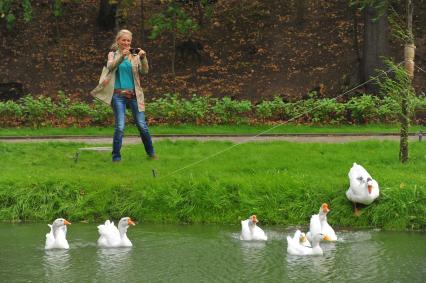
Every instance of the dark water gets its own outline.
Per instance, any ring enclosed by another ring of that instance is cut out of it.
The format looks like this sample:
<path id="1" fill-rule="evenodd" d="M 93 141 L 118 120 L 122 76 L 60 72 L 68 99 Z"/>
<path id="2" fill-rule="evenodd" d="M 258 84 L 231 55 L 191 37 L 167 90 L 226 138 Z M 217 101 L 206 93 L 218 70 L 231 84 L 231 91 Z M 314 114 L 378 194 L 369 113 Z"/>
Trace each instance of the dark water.
<path id="1" fill-rule="evenodd" d="M 426 233 L 367 231 L 338 232 L 339 241 L 335 243 L 322 243 L 325 256 L 305 257 L 291 256 L 286 253 L 286 235 L 293 234 L 294 230 L 281 227 L 268 227 L 264 229 L 269 238 L 267 242 L 243 242 L 239 240 L 239 226 L 191 225 L 186 226 L 170 225 L 147 225 L 141 224 L 129 228 L 128 235 L 134 246 L 130 248 L 100 249 L 96 246 L 97 230 L 95 224 L 72 224 L 68 230 L 69 250 L 44 251 L 45 234 L 50 230 L 45 224 L 0 224 L 0 282 L 204 282 L 425 282 L 426 274 Z"/>

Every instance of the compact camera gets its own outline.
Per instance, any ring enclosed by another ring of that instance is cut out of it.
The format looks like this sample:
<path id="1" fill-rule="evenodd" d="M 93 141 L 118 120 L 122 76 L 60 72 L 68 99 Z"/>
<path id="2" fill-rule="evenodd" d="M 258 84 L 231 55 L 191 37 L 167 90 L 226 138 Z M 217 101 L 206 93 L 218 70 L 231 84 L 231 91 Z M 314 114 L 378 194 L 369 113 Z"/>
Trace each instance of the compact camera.
<path id="1" fill-rule="evenodd" d="M 130 48 L 129 50 L 132 55 L 136 55 L 140 52 L 140 48 Z"/>

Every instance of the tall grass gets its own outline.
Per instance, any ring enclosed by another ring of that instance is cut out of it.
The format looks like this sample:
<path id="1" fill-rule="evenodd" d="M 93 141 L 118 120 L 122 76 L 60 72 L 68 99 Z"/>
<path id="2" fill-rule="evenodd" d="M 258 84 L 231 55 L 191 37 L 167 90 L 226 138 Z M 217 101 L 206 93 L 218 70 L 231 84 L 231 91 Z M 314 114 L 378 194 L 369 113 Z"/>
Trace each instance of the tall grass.
<path id="1" fill-rule="evenodd" d="M 128 215 L 140 221 L 162 223 L 235 223 L 255 212 L 264 224 L 308 225 L 310 216 L 318 211 L 322 202 L 329 202 L 331 209 L 328 218 L 334 227 L 381 227 L 387 229 L 426 229 L 426 143 L 410 143 L 411 161 L 405 165 L 398 163 L 398 143 L 386 141 L 357 142 L 344 144 L 313 144 L 282 142 L 259 142 L 242 144 L 224 153 L 201 162 L 197 162 L 232 146 L 229 142 L 162 141 L 155 144 L 160 159 L 154 162 L 147 159 L 142 145 L 124 146 L 122 163 L 112 164 L 110 153 L 83 151 L 78 162 L 74 163 L 74 154 L 83 144 L 63 143 L 13 144 L 0 143 L 0 154 L 2 158 L 2 168 L 0 172 L 0 221 L 31 221 L 48 220 L 61 216 L 76 221 L 96 221 Z M 374 178 L 378 180 L 381 190 L 381 197 L 370 206 L 363 208 L 361 217 L 353 217 L 351 202 L 346 199 L 345 193 L 349 184 L 347 174 L 353 162 L 364 165 Z M 177 170 L 193 163 L 198 163 L 183 170 Z M 157 177 L 153 178 L 152 169 Z"/>

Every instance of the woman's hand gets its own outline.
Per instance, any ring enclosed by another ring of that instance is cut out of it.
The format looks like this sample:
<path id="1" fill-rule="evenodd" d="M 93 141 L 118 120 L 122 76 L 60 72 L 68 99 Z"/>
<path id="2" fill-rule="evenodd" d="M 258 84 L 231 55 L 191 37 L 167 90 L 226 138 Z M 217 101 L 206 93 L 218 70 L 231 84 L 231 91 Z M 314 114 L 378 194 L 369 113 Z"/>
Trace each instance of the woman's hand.
<path id="1" fill-rule="evenodd" d="M 130 52 L 129 48 L 127 48 L 122 50 L 121 49 L 122 56 L 125 57 L 130 54 Z"/>
<path id="2" fill-rule="evenodd" d="M 140 48 L 138 49 L 140 50 L 138 54 L 141 59 L 142 57 L 142 59 L 146 56 L 146 52 Z"/>

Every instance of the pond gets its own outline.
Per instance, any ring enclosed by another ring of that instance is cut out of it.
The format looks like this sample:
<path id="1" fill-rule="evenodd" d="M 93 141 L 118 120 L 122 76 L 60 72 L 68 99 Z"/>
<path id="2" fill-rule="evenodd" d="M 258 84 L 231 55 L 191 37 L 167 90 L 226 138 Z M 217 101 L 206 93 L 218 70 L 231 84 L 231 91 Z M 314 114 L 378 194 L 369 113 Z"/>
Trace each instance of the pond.
<path id="1" fill-rule="evenodd" d="M 95 245 L 98 237 L 96 224 L 74 224 L 68 230 L 69 250 L 44 250 L 45 234 L 50 230 L 46 224 L 0 224 L 0 281 L 5 282 L 290 282 L 350 282 L 422 282 L 426 275 L 426 232 L 386 232 L 375 230 L 351 231 L 338 231 L 339 240 L 334 243 L 321 243 L 325 256 L 305 257 L 291 256 L 286 253 L 287 243 L 285 237 L 296 230 L 277 226 L 263 228 L 269 237 L 267 242 L 244 242 L 239 240 L 239 226 L 209 225 L 165 225 L 139 224 L 129 229 L 127 234 L 133 243 L 133 248 L 122 248 L 100 249 Z"/>

